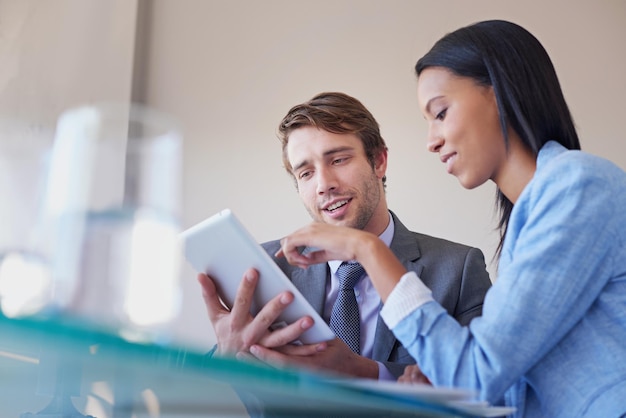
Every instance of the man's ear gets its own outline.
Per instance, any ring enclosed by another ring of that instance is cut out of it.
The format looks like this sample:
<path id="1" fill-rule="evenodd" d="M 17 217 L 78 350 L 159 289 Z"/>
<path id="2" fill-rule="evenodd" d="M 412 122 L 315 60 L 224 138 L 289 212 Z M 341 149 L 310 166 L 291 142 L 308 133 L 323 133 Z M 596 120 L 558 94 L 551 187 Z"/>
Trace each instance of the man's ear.
<path id="1" fill-rule="evenodd" d="M 386 174 L 387 162 L 387 155 L 388 153 L 386 149 L 378 153 L 379 154 L 375 157 L 374 164 L 374 170 L 378 178 L 382 179 L 385 175 Z"/>

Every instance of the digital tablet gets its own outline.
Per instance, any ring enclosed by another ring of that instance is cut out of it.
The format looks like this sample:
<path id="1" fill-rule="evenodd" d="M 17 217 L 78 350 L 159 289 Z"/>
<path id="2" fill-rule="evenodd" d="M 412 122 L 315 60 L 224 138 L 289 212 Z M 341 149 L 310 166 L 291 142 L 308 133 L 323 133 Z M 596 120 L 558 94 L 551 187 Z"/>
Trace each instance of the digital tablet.
<path id="1" fill-rule="evenodd" d="M 196 271 L 205 273 L 214 279 L 223 302 L 230 308 L 235 300 L 236 293 L 245 271 L 253 266 L 260 274 L 250 312 L 254 316 L 265 304 L 282 291 L 289 290 L 294 296 L 294 300 L 283 312 L 274 326 L 278 327 L 290 324 L 302 317 L 308 315 L 313 319 L 315 325 L 300 335 L 299 342 L 308 344 L 335 339 L 335 334 L 278 266 L 229 209 L 224 210 L 195 225 L 181 233 L 182 242 L 186 259 Z"/>

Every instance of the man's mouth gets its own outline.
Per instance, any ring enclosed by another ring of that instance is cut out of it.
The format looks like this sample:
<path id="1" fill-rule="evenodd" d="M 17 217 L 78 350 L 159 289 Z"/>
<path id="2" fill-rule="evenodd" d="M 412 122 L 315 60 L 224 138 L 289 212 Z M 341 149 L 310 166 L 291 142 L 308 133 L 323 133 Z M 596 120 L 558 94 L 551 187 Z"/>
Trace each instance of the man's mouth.
<path id="1" fill-rule="evenodd" d="M 349 199 L 344 199 L 346 200 L 341 200 L 334 203 L 325 208 L 326 211 L 332 212 L 347 204 L 349 201 Z"/>

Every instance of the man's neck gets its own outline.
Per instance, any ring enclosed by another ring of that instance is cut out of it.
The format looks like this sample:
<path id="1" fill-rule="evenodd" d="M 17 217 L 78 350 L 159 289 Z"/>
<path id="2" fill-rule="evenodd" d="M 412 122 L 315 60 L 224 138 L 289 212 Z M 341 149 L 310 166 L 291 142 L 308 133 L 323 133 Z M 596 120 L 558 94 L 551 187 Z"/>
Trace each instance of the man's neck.
<path id="1" fill-rule="evenodd" d="M 378 236 L 383 233 L 388 226 L 390 221 L 390 214 L 388 210 L 387 206 L 385 202 L 381 202 L 375 211 L 373 215 L 368 223 L 364 229 L 364 231 L 372 233 Z"/>

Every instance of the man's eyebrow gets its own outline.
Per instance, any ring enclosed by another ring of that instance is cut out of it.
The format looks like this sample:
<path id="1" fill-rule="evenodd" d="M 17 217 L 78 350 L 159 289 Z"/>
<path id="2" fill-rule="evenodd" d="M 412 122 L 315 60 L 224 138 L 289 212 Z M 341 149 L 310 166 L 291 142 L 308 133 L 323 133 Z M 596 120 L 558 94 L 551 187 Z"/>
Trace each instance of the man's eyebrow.
<path id="1" fill-rule="evenodd" d="M 293 167 L 292 170 L 294 173 L 304 166 L 305 166 L 309 164 L 309 160 L 303 160 L 303 161 Z"/>
<path id="2" fill-rule="evenodd" d="M 324 152 L 323 155 L 326 156 L 327 156 L 342 152 L 350 151 L 354 150 L 354 148 L 350 146 L 341 146 L 339 147 L 333 148 Z"/>

